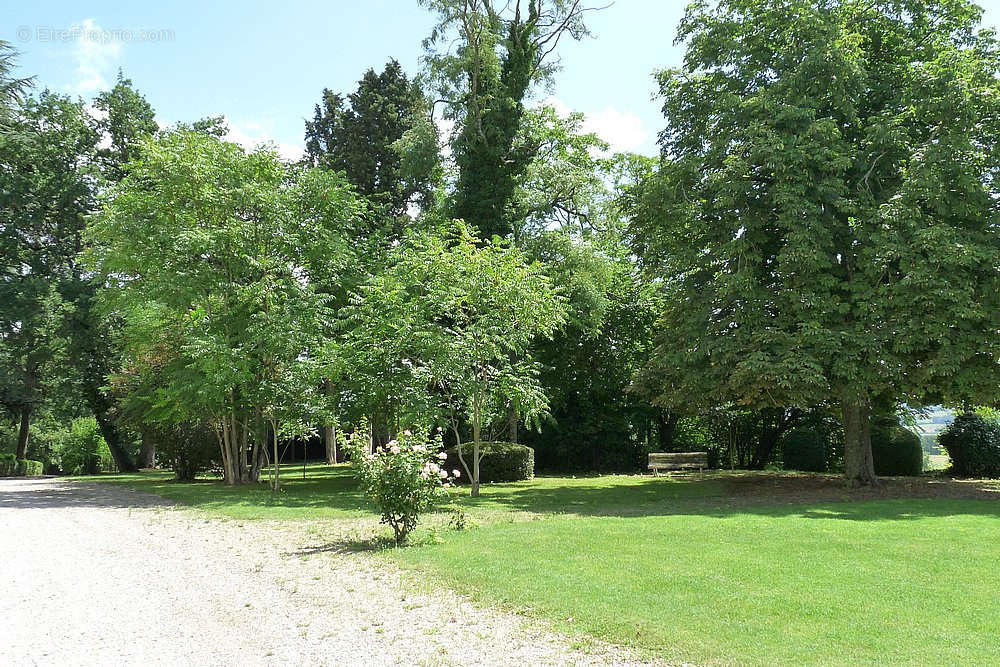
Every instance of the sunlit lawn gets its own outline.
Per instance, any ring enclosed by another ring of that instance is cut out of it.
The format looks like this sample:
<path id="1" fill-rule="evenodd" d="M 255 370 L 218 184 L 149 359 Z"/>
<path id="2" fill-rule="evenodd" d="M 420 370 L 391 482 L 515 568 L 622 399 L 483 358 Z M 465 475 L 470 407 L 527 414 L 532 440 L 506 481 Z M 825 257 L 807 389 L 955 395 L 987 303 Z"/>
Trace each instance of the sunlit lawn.
<path id="1" fill-rule="evenodd" d="M 146 472 L 76 478 L 85 481 L 120 484 L 158 495 L 213 514 L 240 519 L 331 519 L 370 516 L 374 510 L 361 494 L 348 466 L 308 464 L 303 479 L 303 467 L 283 468 L 281 491 L 275 495 L 265 483 L 230 488 L 216 478 L 199 479 L 193 482 L 176 482 L 168 472 Z M 718 481 L 689 478 L 653 478 L 646 476 L 611 475 L 588 477 L 538 477 L 529 481 L 496 485 L 483 484 L 481 498 L 471 499 L 467 487 L 455 488 L 452 493 L 453 502 L 463 506 L 474 517 L 489 521 L 511 513 L 543 514 L 568 512 L 585 514 L 639 511 L 654 511 L 678 499 L 723 495 L 724 489 Z"/>
<path id="2" fill-rule="evenodd" d="M 932 498 L 831 503 L 799 499 L 768 502 L 767 489 L 788 482 L 765 476 L 760 502 L 735 501 L 723 476 L 670 478 L 641 476 L 541 477 L 528 482 L 484 486 L 482 498 L 470 499 L 465 488 L 454 496 L 477 526 L 463 531 L 438 530 L 434 541 L 424 529 L 415 547 L 385 551 L 381 557 L 429 575 L 488 604 L 499 604 L 545 620 L 571 634 L 627 645 L 667 661 L 701 664 L 1000 664 L 1000 599 L 1000 501 Z M 305 481 L 299 468 L 284 471 L 285 489 L 276 496 L 265 487 L 231 489 L 216 481 L 177 484 L 161 473 L 101 477 L 102 481 L 126 484 L 223 516 L 239 518 L 349 520 L 373 515 L 344 466 L 308 466 Z M 425 521 L 443 527 L 445 514 Z"/>

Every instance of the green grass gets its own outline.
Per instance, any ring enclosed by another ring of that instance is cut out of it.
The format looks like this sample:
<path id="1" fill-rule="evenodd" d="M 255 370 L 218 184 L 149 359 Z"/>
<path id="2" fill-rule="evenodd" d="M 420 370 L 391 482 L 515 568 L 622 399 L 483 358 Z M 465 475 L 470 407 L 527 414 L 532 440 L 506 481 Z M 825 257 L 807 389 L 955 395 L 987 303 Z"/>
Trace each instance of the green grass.
<path id="1" fill-rule="evenodd" d="M 113 474 L 75 478 L 84 481 L 119 484 L 161 496 L 219 516 L 241 519 L 334 519 L 370 516 L 375 511 L 361 494 L 348 466 L 308 464 L 304 480 L 301 467 L 283 468 L 281 491 L 275 495 L 265 483 L 229 488 L 217 479 L 202 479 L 192 482 L 176 482 L 168 472 L 143 472 L 132 474 Z M 724 493 L 724 487 L 716 480 L 612 475 L 574 478 L 566 477 L 537 477 L 531 481 L 503 484 L 483 485 L 481 498 L 471 499 L 466 486 L 453 490 L 453 499 L 480 521 L 501 520 L 511 513 L 540 514 L 560 513 L 593 514 L 647 512 L 666 508 L 679 499 L 718 496 Z"/>
<path id="2" fill-rule="evenodd" d="M 1000 577 L 1000 504 L 992 500 L 924 499 L 830 502 L 843 496 L 817 496 L 823 479 L 750 473 L 731 478 L 723 475 L 665 477 L 633 476 L 541 477 L 521 483 L 484 485 L 482 498 L 471 499 L 465 487 L 453 496 L 479 526 L 462 532 L 441 531 L 446 515 L 425 518 L 424 525 L 438 525 L 436 544 L 423 527 L 414 548 L 386 550 L 383 557 L 468 593 L 485 604 L 500 604 L 546 620 L 567 633 L 631 646 L 673 662 L 702 664 L 1000 664 L 1000 605 L 995 590 Z M 217 515 L 242 519 L 322 519 L 368 533 L 371 523 L 358 524 L 356 519 L 374 516 L 345 466 L 309 465 L 303 481 L 300 467 L 283 470 L 284 490 L 275 496 L 266 486 L 228 488 L 217 481 L 173 482 L 165 472 L 102 476 L 96 479 L 149 491 Z M 730 495 L 735 481 L 756 483 L 751 497 Z M 921 489 L 943 488 L 936 479 L 927 479 Z"/>
<path id="3" fill-rule="evenodd" d="M 1000 603 L 995 592 L 1000 575 L 1000 505 L 992 501 L 898 500 L 857 503 L 691 512 L 660 516 L 569 518 L 498 525 L 448 535 L 445 543 L 393 551 L 391 557 L 405 566 L 421 570 L 480 600 L 498 602 L 553 621 L 557 628 L 647 650 L 667 660 L 714 664 L 991 664 L 1000 663 Z"/>
<path id="4" fill-rule="evenodd" d="M 79 480 L 123 485 L 142 491 L 155 494 L 214 515 L 238 519 L 259 519 L 290 520 L 355 518 L 371 514 L 371 508 L 359 490 L 347 467 L 343 465 L 330 466 L 313 464 L 308 466 L 306 479 L 302 479 L 302 467 L 282 469 L 282 490 L 275 495 L 265 483 L 235 487 L 227 486 L 217 479 L 201 479 L 191 482 L 177 482 L 169 472 L 143 472 L 131 474 L 113 474 L 74 478 Z"/>

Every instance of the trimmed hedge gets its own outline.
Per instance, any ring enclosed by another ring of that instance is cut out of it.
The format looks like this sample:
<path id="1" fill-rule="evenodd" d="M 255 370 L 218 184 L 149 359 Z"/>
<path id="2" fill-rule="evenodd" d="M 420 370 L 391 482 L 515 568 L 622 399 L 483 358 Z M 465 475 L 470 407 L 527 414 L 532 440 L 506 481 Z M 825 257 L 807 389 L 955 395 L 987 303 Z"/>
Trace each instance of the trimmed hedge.
<path id="1" fill-rule="evenodd" d="M 921 474 L 923 467 L 923 451 L 919 436 L 900 425 L 895 417 L 887 417 L 873 420 L 871 435 L 872 452 L 875 474 L 882 476 L 915 476 Z"/>
<path id="2" fill-rule="evenodd" d="M 18 469 L 17 474 L 20 476 L 39 476 L 43 474 L 44 465 L 42 461 L 28 460 L 20 460 L 18 463 Z"/>
<path id="3" fill-rule="evenodd" d="M 945 429 L 938 435 L 938 442 L 951 458 L 952 472 L 956 475 L 966 477 L 1000 477 L 1000 425 L 974 413 L 968 413 L 959 416 Z"/>
<path id="4" fill-rule="evenodd" d="M 782 438 L 781 444 L 783 455 L 783 465 L 784 469 L 812 472 L 824 472 L 827 467 L 827 440 L 822 434 L 810 428 L 794 428 Z"/>
<path id="5" fill-rule="evenodd" d="M 44 468 L 43 462 L 32 460 L 16 460 L 13 454 L 0 454 L 0 476 L 39 476 L 43 474 Z"/>
<path id="6" fill-rule="evenodd" d="M 524 445 L 504 442 L 482 442 L 480 452 L 484 454 L 480 466 L 480 483 L 496 482 L 508 482 L 526 480 L 534 477 L 534 450 Z M 446 450 L 447 457 L 446 464 L 448 470 L 457 469 L 461 472 L 458 482 L 469 483 L 470 481 L 458 457 L 457 449 L 453 447 Z M 462 453 L 467 463 L 472 470 L 472 443 L 464 443 Z"/>

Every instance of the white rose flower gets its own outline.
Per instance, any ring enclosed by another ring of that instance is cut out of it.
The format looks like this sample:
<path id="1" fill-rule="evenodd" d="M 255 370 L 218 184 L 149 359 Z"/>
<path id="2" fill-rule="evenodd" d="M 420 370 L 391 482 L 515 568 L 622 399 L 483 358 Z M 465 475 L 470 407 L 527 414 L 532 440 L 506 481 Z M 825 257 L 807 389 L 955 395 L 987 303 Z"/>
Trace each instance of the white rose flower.
<path id="1" fill-rule="evenodd" d="M 439 452 L 436 457 L 440 460 L 446 460 L 448 455 L 444 452 Z"/>
<path id="2" fill-rule="evenodd" d="M 444 470 L 440 470 L 438 474 L 439 478 L 444 479 L 448 478 L 448 472 Z"/>
<path id="3" fill-rule="evenodd" d="M 458 469 L 454 469 L 453 471 L 452 469 L 452 475 L 456 478 L 458 478 L 460 476 L 460 472 Z"/>
<path id="4" fill-rule="evenodd" d="M 401 450 L 398 446 L 394 445 L 390 448 L 390 451 L 394 454 L 399 454 Z"/>

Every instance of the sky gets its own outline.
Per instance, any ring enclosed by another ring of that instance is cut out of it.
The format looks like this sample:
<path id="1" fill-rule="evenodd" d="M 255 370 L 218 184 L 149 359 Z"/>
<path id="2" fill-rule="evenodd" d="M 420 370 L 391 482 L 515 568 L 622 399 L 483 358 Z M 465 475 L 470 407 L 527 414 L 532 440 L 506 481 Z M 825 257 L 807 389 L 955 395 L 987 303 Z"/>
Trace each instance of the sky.
<path id="1" fill-rule="evenodd" d="M 118 2 L 76 0 L 20 2 L 8 1 L 0 35 L 20 50 L 20 74 L 36 76 L 36 86 L 89 99 L 113 84 L 119 68 L 150 101 L 161 125 L 224 114 L 230 127 L 230 137 L 248 147 L 272 141 L 282 155 L 293 159 L 302 153 L 304 120 L 310 116 L 323 88 L 350 93 L 366 68 L 380 69 L 390 57 L 397 59 L 411 76 L 419 70 L 422 40 L 433 25 L 433 16 L 414 0 L 345 0 L 266 2 Z M 547 101 L 563 111 L 580 111 L 586 115 L 585 129 L 596 132 L 617 150 L 656 154 L 656 136 L 664 122 L 655 98 L 654 70 L 679 65 L 683 51 L 672 44 L 677 23 L 688 0 L 617 0 L 609 8 L 590 14 L 587 22 L 595 35 L 580 42 L 565 39 L 558 48 L 562 66 L 552 91 L 539 91 L 535 101 Z M 1000 25 L 1000 0 L 985 0 L 985 25 Z"/>

